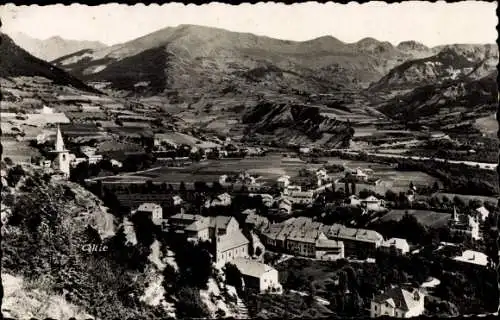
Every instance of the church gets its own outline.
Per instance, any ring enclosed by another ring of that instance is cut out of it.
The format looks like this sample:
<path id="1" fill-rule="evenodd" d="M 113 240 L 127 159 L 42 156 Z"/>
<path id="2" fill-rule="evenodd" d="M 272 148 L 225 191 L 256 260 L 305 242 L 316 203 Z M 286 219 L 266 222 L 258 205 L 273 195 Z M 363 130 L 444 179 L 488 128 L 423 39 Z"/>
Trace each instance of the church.
<path id="1" fill-rule="evenodd" d="M 65 148 L 64 142 L 61 131 L 59 126 L 57 127 L 56 140 L 54 149 L 50 151 L 51 156 L 51 167 L 55 170 L 59 172 L 65 179 L 69 178 L 70 174 L 70 162 L 71 162 L 69 150 Z"/>

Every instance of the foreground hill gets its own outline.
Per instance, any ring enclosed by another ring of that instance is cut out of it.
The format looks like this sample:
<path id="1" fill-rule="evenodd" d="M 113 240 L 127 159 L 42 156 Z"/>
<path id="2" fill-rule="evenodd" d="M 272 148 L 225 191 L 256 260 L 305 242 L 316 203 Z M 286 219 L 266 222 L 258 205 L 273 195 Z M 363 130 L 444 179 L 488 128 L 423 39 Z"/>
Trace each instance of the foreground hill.
<path id="1" fill-rule="evenodd" d="M 190 25 L 181 25 L 174 28 L 166 28 L 126 43 L 96 50 L 86 50 L 65 56 L 53 61 L 56 65 L 89 82 L 105 82 L 112 88 L 146 94 L 159 94 L 171 89 L 206 88 L 206 92 L 221 91 L 231 84 L 243 91 L 254 89 L 290 90 L 327 92 L 347 86 L 358 86 L 377 80 L 393 67 L 411 58 L 415 58 L 413 49 L 405 51 L 394 47 L 390 44 L 371 39 L 364 39 L 357 43 L 348 44 L 329 36 L 302 42 L 279 40 L 247 33 L 239 33 L 213 28 Z"/>
<path id="2" fill-rule="evenodd" d="M 0 34 L 0 78 L 23 77 L 42 77 L 56 84 L 70 86 L 88 92 L 98 92 L 97 90 L 88 86 L 80 80 L 61 69 L 53 66 L 47 62 L 35 57 L 20 47 L 8 36 L 4 34 Z"/>
<path id="3" fill-rule="evenodd" d="M 495 45 L 449 45 L 451 46 L 435 47 L 439 52 L 435 55 L 420 59 L 407 61 L 393 69 L 381 79 L 370 86 L 370 91 L 374 92 L 382 90 L 389 90 L 413 88 L 431 83 L 442 83 L 446 81 L 464 79 L 479 79 L 486 76 L 490 73 L 495 70 L 498 63 L 498 47 Z"/>
<path id="4" fill-rule="evenodd" d="M 22 48 L 36 57 L 49 62 L 57 58 L 79 51 L 86 49 L 100 49 L 106 47 L 106 45 L 97 41 L 83 41 L 63 39 L 63 38 L 57 36 L 42 40 L 34 38 L 22 33 L 14 33 L 10 35 L 11 39 Z"/>

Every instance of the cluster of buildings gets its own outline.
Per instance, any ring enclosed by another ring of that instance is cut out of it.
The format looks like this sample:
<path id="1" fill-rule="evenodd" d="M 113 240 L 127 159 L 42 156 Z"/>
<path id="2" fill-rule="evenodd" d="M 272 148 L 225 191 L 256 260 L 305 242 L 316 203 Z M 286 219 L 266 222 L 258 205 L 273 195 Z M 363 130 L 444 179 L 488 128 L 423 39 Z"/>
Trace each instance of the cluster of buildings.
<path id="1" fill-rule="evenodd" d="M 420 316 L 424 313 L 425 309 L 424 305 L 425 295 L 417 289 L 412 289 L 408 290 L 395 285 L 394 287 L 388 289 L 373 298 L 370 305 L 370 317 L 374 318 L 381 316 L 385 316 L 397 318 L 407 318 Z"/>
<path id="2" fill-rule="evenodd" d="M 464 236 L 469 239 L 474 240 L 478 240 L 482 239 L 482 235 L 480 233 L 480 219 L 488 215 L 484 213 L 488 212 L 484 207 L 478 208 L 479 212 L 475 215 L 465 214 L 458 214 L 455 206 L 453 213 L 449 221 L 449 230 L 452 235 L 457 235 Z"/>
<path id="3" fill-rule="evenodd" d="M 220 268 L 229 263 L 235 264 L 242 274 L 246 287 L 250 286 L 258 289 L 263 292 L 268 291 L 279 293 L 283 291 L 278 279 L 278 271 L 270 266 L 251 259 L 249 252 L 249 248 L 250 242 L 240 229 L 239 223 L 234 217 L 224 216 L 213 216 L 209 217 L 200 215 L 179 213 L 164 219 L 161 206 L 153 203 L 143 203 L 138 209 L 133 212 L 136 214 L 146 214 L 157 225 L 161 225 L 163 230 L 177 234 L 187 241 L 206 241 L 211 242 L 214 246 L 214 252 L 212 252 L 216 266 Z"/>

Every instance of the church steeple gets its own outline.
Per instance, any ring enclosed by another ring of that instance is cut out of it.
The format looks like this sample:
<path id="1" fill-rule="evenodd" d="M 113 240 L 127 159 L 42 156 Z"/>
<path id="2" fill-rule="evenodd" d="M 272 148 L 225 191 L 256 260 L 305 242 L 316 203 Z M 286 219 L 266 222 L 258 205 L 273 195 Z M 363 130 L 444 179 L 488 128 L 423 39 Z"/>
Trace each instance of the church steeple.
<path id="1" fill-rule="evenodd" d="M 62 134 L 60 130 L 60 126 L 58 124 L 57 130 L 55 148 L 54 152 L 62 152 L 66 151 Z"/>
<path id="2" fill-rule="evenodd" d="M 459 221 L 458 216 L 457 209 L 456 211 L 456 206 L 454 206 L 453 209 L 452 220 L 456 222 L 458 222 Z"/>
<path id="3" fill-rule="evenodd" d="M 59 125 L 58 125 L 57 129 L 55 146 L 52 153 L 56 154 L 53 163 L 53 168 L 63 173 L 66 178 L 70 176 L 70 164 L 69 151 L 65 147 L 64 142 L 61 131 Z"/>

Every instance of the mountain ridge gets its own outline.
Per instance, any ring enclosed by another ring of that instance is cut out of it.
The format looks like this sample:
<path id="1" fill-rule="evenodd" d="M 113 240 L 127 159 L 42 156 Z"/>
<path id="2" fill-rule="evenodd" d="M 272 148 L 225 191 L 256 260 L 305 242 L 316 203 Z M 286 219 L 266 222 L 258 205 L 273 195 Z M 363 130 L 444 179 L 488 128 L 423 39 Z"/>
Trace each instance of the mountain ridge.
<path id="1" fill-rule="evenodd" d="M 97 49 L 106 47 L 106 45 L 98 41 L 78 40 L 66 39 L 59 36 L 53 36 L 43 40 L 31 37 L 21 32 L 8 34 L 9 36 L 16 44 L 36 57 L 49 62 L 59 57 L 85 49 Z"/>

